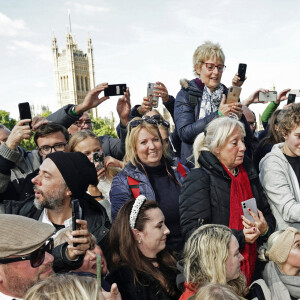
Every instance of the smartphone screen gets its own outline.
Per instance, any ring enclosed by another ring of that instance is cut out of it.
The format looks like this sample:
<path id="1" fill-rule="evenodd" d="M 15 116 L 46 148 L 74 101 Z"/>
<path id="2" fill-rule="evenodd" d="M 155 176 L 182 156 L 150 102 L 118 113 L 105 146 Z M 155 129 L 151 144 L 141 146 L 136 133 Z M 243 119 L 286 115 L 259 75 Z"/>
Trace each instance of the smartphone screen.
<path id="1" fill-rule="evenodd" d="M 116 84 L 112 85 L 108 85 L 108 86 L 104 91 L 104 95 L 107 96 L 111 96 L 124 95 L 124 91 L 125 92 L 127 87 L 126 84 Z"/>
<path id="2" fill-rule="evenodd" d="M 240 81 L 244 81 L 245 79 L 246 72 L 247 66 L 247 64 L 240 63 L 239 65 L 238 72 L 238 76 L 240 77 Z"/>

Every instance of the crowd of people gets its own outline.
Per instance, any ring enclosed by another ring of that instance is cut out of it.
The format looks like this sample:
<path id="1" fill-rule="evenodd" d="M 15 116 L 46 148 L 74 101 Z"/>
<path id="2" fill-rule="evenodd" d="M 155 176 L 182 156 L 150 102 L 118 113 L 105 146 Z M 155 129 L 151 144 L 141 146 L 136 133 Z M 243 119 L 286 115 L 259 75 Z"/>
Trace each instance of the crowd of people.
<path id="1" fill-rule="evenodd" d="M 193 58 L 193 67 L 196 78 L 192 80 L 181 79 L 181 89 L 175 98 L 169 94 L 166 86 L 161 82 L 156 82 L 153 96 L 159 97 L 174 121 L 175 129 L 170 133 L 170 124 L 151 104 L 151 96 L 143 98 L 140 105 L 131 107 L 129 87 L 118 101 L 116 109 L 120 119 L 117 129 L 118 138 L 96 135 L 93 131 L 93 123 L 88 111 L 109 98 L 100 96 L 109 85 L 102 83 L 89 92 L 81 104 L 65 106 L 46 118 L 36 116 L 31 119 L 21 120 L 10 130 L 0 123 L 0 300 L 25 299 L 55 300 L 59 299 L 164 300 L 273 299 L 277 300 L 300 299 L 300 291 L 300 104 L 294 103 L 278 108 L 281 102 L 287 100 L 290 88 L 278 93 L 277 100 L 268 104 L 262 116 L 263 130 L 258 131 L 255 115 L 249 107 L 259 102 L 259 93 L 268 93 L 267 89 L 257 89 L 248 98 L 230 103 L 226 101 L 228 89 L 221 81 L 225 67 L 225 56 L 219 44 L 205 42 L 196 49 Z M 30 137 L 33 133 L 36 150 L 26 151 L 19 144 Z M 231 86 L 239 88 L 246 82 L 234 73 Z"/>

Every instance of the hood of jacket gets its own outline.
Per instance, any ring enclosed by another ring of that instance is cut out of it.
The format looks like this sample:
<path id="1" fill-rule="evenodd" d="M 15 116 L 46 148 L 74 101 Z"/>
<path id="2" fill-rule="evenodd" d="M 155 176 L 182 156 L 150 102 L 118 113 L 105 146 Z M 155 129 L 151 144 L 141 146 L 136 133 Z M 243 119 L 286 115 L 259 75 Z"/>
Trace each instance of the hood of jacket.
<path id="1" fill-rule="evenodd" d="M 267 153 L 261 160 L 259 164 L 259 169 L 261 169 L 261 167 L 264 161 L 265 161 L 269 158 L 274 156 L 278 158 L 283 162 L 288 163 L 287 159 L 286 158 L 281 149 L 283 148 L 284 143 L 278 143 L 280 144 L 275 144 L 272 148 L 271 152 Z"/>

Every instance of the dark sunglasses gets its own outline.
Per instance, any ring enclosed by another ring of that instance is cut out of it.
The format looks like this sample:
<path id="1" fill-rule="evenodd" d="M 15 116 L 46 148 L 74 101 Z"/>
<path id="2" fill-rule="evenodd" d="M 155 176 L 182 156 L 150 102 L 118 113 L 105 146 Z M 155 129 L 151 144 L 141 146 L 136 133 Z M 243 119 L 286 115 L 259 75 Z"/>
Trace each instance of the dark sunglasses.
<path id="1" fill-rule="evenodd" d="M 143 118 L 131 121 L 129 124 L 129 128 L 131 132 L 131 129 L 136 127 L 142 124 L 144 121 L 150 124 L 158 126 L 156 125 L 158 125 L 157 121 L 149 117 L 147 119 L 147 116 L 143 116 Z"/>
<path id="2" fill-rule="evenodd" d="M 51 254 L 54 247 L 54 243 L 53 238 L 50 238 L 43 246 L 33 252 L 29 255 L 25 256 L 21 256 L 9 258 L 0 259 L 0 264 L 6 264 L 19 261 L 30 260 L 30 263 L 32 268 L 36 268 L 40 266 L 44 261 L 45 257 L 45 252 L 47 252 Z"/>
<path id="3" fill-rule="evenodd" d="M 160 115 L 152 115 L 154 116 L 149 117 L 151 116 L 145 116 L 145 118 L 150 118 L 156 120 L 159 125 L 161 124 L 162 125 L 167 128 L 171 127 L 170 126 L 170 123 L 162 118 Z"/>

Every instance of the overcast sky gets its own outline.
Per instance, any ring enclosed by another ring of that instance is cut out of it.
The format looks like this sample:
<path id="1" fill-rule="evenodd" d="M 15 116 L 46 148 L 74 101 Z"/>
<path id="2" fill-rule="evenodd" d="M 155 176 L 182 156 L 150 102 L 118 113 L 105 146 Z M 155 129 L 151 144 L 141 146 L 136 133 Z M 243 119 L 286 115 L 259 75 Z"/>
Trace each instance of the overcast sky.
<path id="1" fill-rule="evenodd" d="M 171 1 L 115 0 L 79 1 L 46 0 L 0 0 L 0 47 L 1 109 L 11 112 L 11 117 L 18 118 L 17 103 L 27 101 L 36 104 L 47 104 L 53 112 L 56 108 L 55 86 L 51 50 L 51 42 L 53 31 L 57 39 L 59 53 L 65 46 L 69 9 L 71 13 L 72 32 L 75 36 L 80 50 L 86 52 L 88 32 L 93 40 L 96 83 L 107 82 L 111 84 L 125 83 L 130 87 L 133 105 L 141 102 L 146 93 L 147 82 L 162 81 L 167 86 L 169 93 L 175 96 L 180 89 L 179 78 L 193 79 L 192 55 L 197 46 L 207 40 L 220 43 L 225 53 L 227 66 L 221 81 L 229 87 L 240 62 L 248 64 L 247 74 L 248 78 L 243 87 L 241 98 L 243 99 L 259 87 L 270 88 L 274 83 L 278 91 L 287 88 L 300 89 L 299 75 L 300 65 L 300 46 L 299 42 L 300 30 L 300 1 L 296 0 L 283 1 L 275 0 L 260 1 L 210 0 Z M 100 110 L 102 116 L 115 109 L 117 98 L 113 97 L 103 104 Z M 262 110 L 261 105 L 252 105 L 253 110 Z"/>

